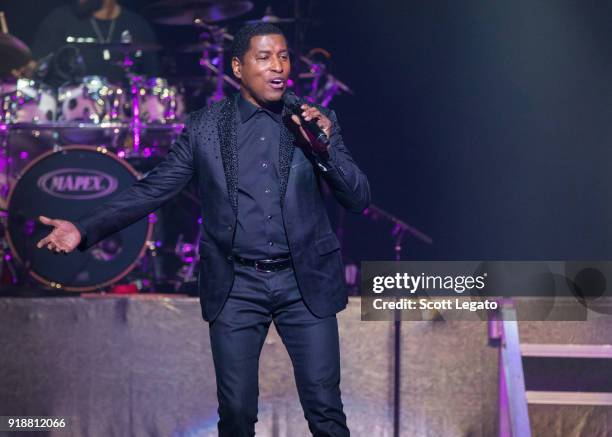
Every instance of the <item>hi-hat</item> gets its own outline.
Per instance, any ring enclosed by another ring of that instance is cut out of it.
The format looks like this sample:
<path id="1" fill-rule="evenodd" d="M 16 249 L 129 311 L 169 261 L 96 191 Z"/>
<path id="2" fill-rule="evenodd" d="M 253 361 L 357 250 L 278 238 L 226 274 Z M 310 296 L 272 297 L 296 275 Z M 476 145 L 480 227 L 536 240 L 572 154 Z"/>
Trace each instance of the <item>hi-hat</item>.
<path id="1" fill-rule="evenodd" d="M 74 38 L 74 39 L 67 41 L 78 46 L 80 48 L 87 48 L 103 50 L 116 51 L 127 53 L 131 53 L 139 51 L 158 51 L 163 48 L 159 44 L 143 42 L 131 42 L 127 43 L 119 42 L 98 42 L 97 40 L 89 38 Z"/>
<path id="2" fill-rule="evenodd" d="M 144 11 L 147 16 L 153 21 L 160 24 L 171 25 L 198 25 L 204 23 L 214 23 L 237 17 L 250 11 L 253 7 L 252 2 L 240 0 L 162 0 L 147 7 Z"/>

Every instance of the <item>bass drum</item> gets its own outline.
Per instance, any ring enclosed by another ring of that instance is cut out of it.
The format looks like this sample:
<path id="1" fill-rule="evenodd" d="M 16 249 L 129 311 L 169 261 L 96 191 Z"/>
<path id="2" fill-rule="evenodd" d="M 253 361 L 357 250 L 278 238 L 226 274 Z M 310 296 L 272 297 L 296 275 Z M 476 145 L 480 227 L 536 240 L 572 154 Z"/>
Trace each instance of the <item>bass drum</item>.
<path id="1" fill-rule="evenodd" d="M 34 279 L 47 286 L 68 291 L 89 291 L 99 289 L 118 281 L 130 272 L 144 253 L 152 232 L 152 224 L 145 218 L 110 236 L 84 252 L 75 251 L 66 255 L 57 255 L 46 249 L 36 249 L 36 243 L 50 232 L 51 228 L 40 223 L 37 219 L 39 215 L 69 220 L 73 220 L 111 199 L 138 179 L 138 174 L 128 163 L 102 148 L 86 146 L 65 146 L 60 151 L 44 153 L 27 166 L 10 193 L 8 203 L 9 210 L 7 232 L 9 246 Z"/>

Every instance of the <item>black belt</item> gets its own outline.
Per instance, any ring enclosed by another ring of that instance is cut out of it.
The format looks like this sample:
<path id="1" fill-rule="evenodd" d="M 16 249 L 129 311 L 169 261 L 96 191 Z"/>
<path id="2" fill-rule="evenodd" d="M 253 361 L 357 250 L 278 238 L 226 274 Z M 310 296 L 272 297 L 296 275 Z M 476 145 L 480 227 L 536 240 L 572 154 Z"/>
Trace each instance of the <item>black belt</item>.
<path id="1" fill-rule="evenodd" d="M 263 272 L 273 272 L 283 270 L 292 266 L 292 261 L 289 256 L 277 257 L 269 259 L 254 260 L 250 259 L 243 258 L 237 255 L 233 255 L 233 259 L 237 262 L 242 265 L 253 267 L 258 271 Z"/>

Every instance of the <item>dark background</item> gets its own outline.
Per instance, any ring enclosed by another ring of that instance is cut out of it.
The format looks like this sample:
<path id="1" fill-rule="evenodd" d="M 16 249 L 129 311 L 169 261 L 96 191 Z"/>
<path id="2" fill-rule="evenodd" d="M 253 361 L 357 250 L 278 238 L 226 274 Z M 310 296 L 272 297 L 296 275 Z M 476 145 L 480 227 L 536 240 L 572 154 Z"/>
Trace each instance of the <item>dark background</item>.
<path id="1" fill-rule="evenodd" d="M 307 30 L 306 47 L 324 47 L 333 54 L 333 73 L 356 90 L 356 95 L 335 97 L 330 106 L 337 111 L 346 143 L 370 179 L 374 203 L 433 237 L 433 246 L 408 238 L 402 253 L 405 259 L 441 260 L 464 259 L 612 259 L 612 234 L 608 225 L 612 217 L 610 176 L 612 133 L 612 5 L 603 1 L 585 3 L 565 0 L 550 2 L 517 1 L 500 3 L 482 0 L 440 1 L 404 1 L 344 0 L 310 2 L 311 15 L 322 23 Z M 385 259 L 394 256 L 389 224 L 354 216 L 347 223 L 346 243 L 350 255 L 358 259 Z M 37 23 L 62 0 L 0 1 L 0 8 L 6 11 L 11 32 L 30 44 Z M 155 26 L 158 39 L 170 53 L 179 44 L 197 41 L 197 30 L 186 28 Z M 260 17 L 269 3 L 280 17 L 292 15 L 293 1 L 257 2 L 245 19 Z M 175 74 L 198 74 L 197 55 L 181 55 Z M 137 11 L 148 2 L 123 0 L 122 4 Z M 233 33 L 241 22 L 237 19 L 227 23 Z"/>

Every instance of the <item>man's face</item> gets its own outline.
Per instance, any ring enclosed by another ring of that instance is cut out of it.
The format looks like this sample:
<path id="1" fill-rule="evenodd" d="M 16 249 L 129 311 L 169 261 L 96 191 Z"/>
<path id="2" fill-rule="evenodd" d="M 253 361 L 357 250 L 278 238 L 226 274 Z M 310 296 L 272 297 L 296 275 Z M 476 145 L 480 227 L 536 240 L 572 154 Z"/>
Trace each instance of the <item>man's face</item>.
<path id="1" fill-rule="evenodd" d="M 272 34 L 252 37 L 250 41 L 250 47 L 243 57 L 242 62 L 237 58 L 232 59 L 232 68 L 235 76 L 241 80 L 242 87 L 246 98 L 261 106 L 280 101 L 285 90 L 290 71 L 290 61 L 286 40 L 282 35 Z"/>

